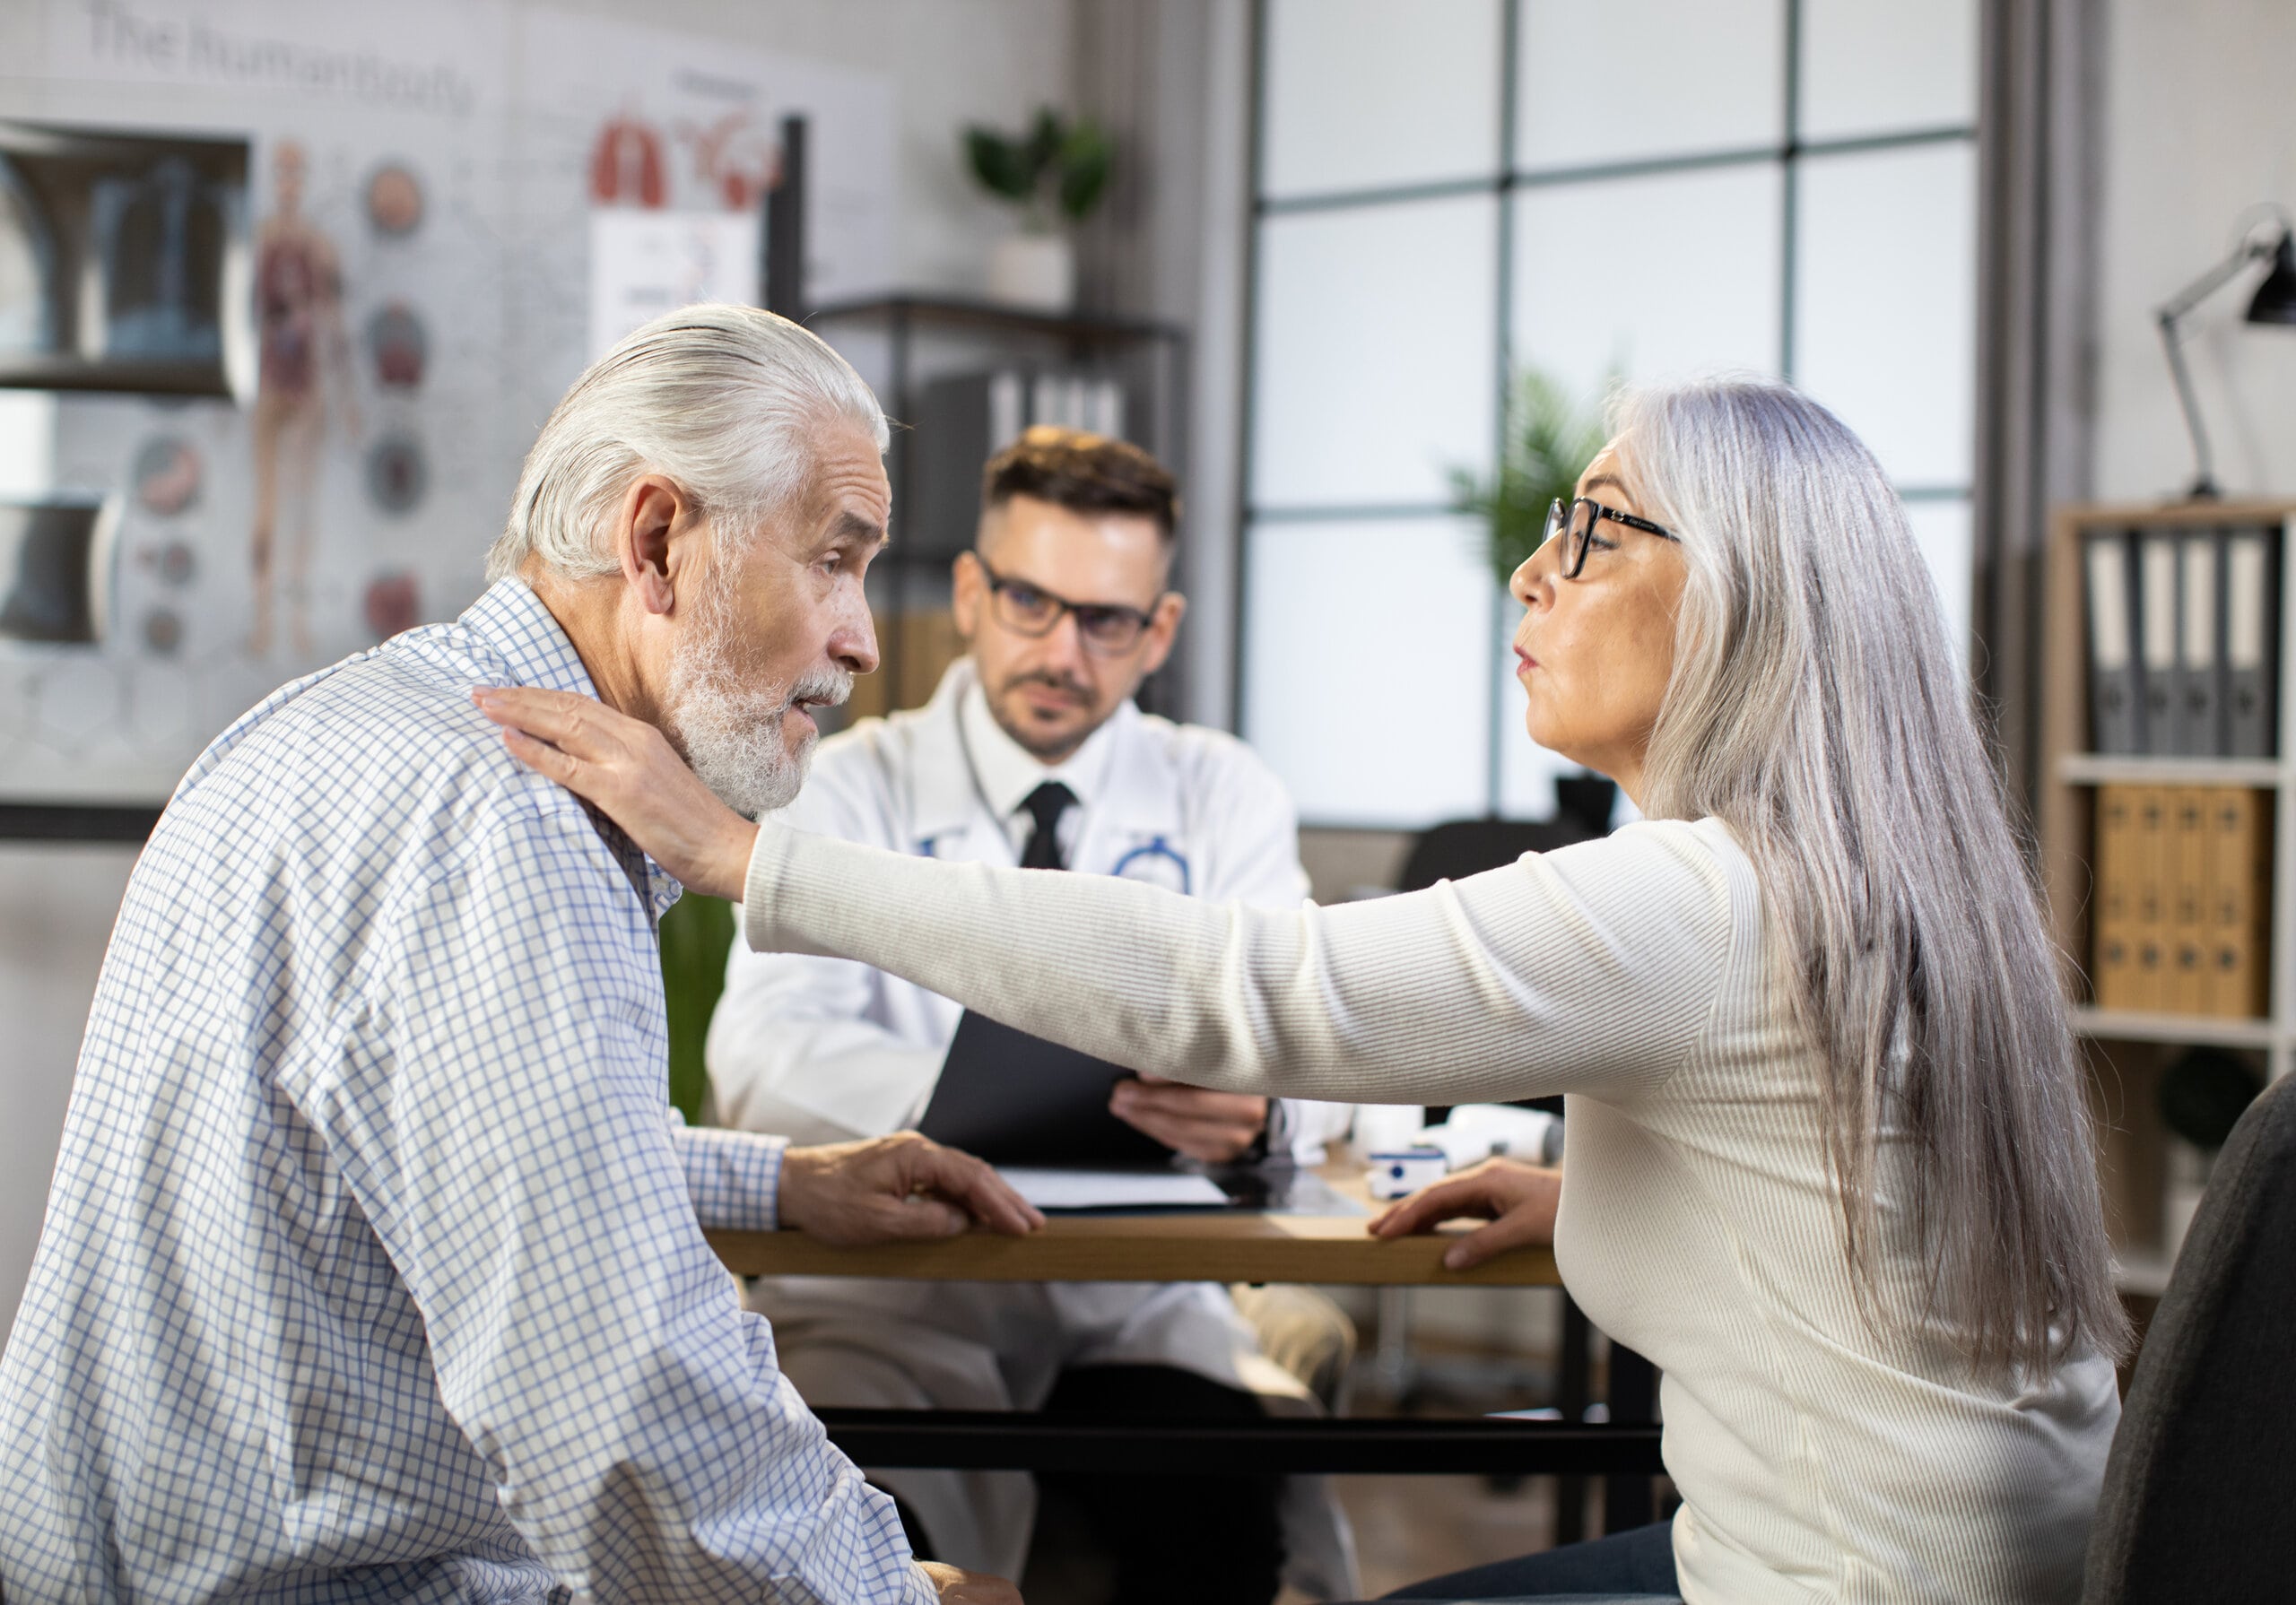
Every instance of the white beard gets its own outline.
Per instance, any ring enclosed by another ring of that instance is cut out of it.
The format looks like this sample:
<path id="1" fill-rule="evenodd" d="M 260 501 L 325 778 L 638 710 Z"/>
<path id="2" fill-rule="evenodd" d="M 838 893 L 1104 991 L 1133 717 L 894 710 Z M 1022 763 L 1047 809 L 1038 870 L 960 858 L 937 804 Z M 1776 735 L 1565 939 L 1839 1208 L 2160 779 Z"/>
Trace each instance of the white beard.
<path id="1" fill-rule="evenodd" d="M 785 742 L 784 721 L 798 700 L 840 704 L 849 696 L 853 678 L 848 672 L 826 666 L 810 672 L 790 685 L 761 685 L 740 672 L 734 660 L 734 630 L 727 588 L 713 587 L 703 601 L 691 635 L 676 647 L 670 668 L 666 715 L 669 732 L 699 777 L 728 806 L 750 818 L 787 806 L 802 787 L 818 733 L 810 734 L 794 754 Z"/>

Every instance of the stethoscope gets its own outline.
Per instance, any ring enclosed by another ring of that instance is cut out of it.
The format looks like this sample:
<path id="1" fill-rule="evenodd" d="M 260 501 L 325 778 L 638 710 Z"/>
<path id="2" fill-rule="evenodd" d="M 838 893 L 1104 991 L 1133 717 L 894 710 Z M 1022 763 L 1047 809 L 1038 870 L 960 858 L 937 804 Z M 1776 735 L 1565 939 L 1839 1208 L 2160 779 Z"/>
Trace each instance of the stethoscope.
<path id="1" fill-rule="evenodd" d="M 1192 877 L 1187 858 L 1170 846 L 1163 835 L 1157 835 L 1145 844 L 1136 846 L 1119 857 L 1111 872 L 1117 878 L 1127 878 L 1158 884 L 1164 879 L 1161 873 L 1127 873 L 1135 863 L 1152 863 L 1158 860 L 1167 861 L 1176 870 L 1179 882 L 1177 889 L 1183 895 L 1192 895 Z"/>
<path id="2" fill-rule="evenodd" d="M 1118 878 L 1128 878 L 1153 884 L 1163 882 L 1168 873 L 1176 873 L 1179 883 L 1176 889 L 1183 895 L 1192 895 L 1192 872 L 1187 858 L 1170 846 L 1166 837 L 1159 834 L 1144 844 L 1136 846 L 1119 857 L 1109 873 Z M 939 836 L 918 838 L 914 850 L 917 855 L 936 859 Z M 1171 865 L 1170 872 L 1135 872 L 1134 865 L 1152 865 L 1161 860 Z"/>

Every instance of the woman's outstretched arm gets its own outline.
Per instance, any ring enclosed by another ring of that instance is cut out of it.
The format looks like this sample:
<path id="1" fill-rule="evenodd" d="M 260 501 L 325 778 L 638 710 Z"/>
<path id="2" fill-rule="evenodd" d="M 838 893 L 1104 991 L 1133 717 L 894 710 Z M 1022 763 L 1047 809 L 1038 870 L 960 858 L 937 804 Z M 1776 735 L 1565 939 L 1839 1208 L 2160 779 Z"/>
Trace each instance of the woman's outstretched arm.
<path id="1" fill-rule="evenodd" d="M 1231 1090 L 1358 1101 L 1443 1104 L 1576 1091 L 1628 1097 L 1666 1079 L 1696 1041 L 1721 982 L 1733 928 L 1728 881 L 1707 826 L 1651 825 L 1409 896 L 1281 912 L 1210 904 L 1110 877 L 938 863 L 740 820 L 702 788 L 655 731 L 585 699 L 528 690 L 483 697 L 520 758 L 591 800 L 689 887 L 743 900 L 752 948 L 835 955 L 870 963 L 1021 1028 L 1139 1070 Z"/>

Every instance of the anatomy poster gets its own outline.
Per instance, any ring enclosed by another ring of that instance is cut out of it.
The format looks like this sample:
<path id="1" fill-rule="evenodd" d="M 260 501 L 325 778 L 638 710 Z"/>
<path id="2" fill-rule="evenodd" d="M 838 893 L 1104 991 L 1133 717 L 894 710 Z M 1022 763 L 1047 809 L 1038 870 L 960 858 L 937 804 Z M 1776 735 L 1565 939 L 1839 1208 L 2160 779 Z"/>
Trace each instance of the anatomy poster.
<path id="1" fill-rule="evenodd" d="M 521 232 L 531 247 L 523 269 L 538 342 L 560 359 L 528 374 L 533 401 L 546 407 L 586 361 L 629 328 L 705 284 L 732 279 L 758 283 L 760 202 L 779 178 L 781 120 L 796 114 L 808 119 L 806 276 L 808 301 L 815 306 L 890 290 L 892 258 L 895 104 L 889 76 L 732 46 L 722 40 L 537 11 L 526 13 L 519 129 Z M 580 211 L 562 204 L 570 192 L 584 197 Z"/>
<path id="2" fill-rule="evenodd" d="M 106 499 L 101 638 L 89 645 L 0 636 L 0 795 L 157 801 L 214 733 L 281 682 L 420 622 L 454 616 L 482 587 L 483 564 L 535 429 L 614 320 L 656 302 L 754 291 L 760 201 L 778 175 L 778 121 L 790 110 L 814 113 L 811 218 L 816 299 L 883 289 L 891 255 L 892 99 L 889 80 L 683 36 L 575 19 L 505 0 L 396 0 L 389 6 L 311 5 L 297 0 L 48 0 L 47 75 L 32 113 L 45 122 L 248 138 L 250 228 L 244 269 L 257 381 L 248 402 L 68 394 L 57 401 L 54 482 L 58 495 Z"/>

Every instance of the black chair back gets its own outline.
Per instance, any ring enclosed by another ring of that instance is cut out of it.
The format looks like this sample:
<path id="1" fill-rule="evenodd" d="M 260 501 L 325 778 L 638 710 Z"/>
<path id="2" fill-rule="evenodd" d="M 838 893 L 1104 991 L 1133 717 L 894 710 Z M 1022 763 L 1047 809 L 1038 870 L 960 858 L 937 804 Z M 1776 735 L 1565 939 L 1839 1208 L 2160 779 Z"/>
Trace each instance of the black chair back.
<path id="1" fill-rule="evenodd" d="M 1605 834 L 1605 827 L 1565 811 L 1551 820 L 1528 821 L 1486 818 L 1449 821 L 1429 828 L 1416 838 L 1398 876 L 1398 892 L 1422 890 L 1440 881 L 1457 881 L 1512 863 L 1526 854 L 1548 852 Z M 1579 794 L 1572 798 L 1606 822 L 1614 789 L 1609 781 L 1597 778 L 1559 781 L 1559 788 L 1576 785 Z M 1541 1108 L 1559 1115 L 1563 1111 L 1561 1097 L 1520 1100 L 1522 1106 Z M 1429 1106 L 1425 1113 L 1429 1124 L 1439 1124 L 1448 1117 L 1449 1106 Z"/>
<path id="2" fill-rule="evenodd" d="M 1441 880 L 1459 880 L 1513 863 L 1527 852 L 1547 852 L 1597 835 L 1576 820 L 1566 818 L 1544 821 L 1479 819 L 1451 821 L 1430 828 L 1416 838 L 1398 877 L 1398 891 L 1421 890 Z"/>
<path id="3" fill-rule="evenodd" d="M 2084 1605 L 2161 1605 L 2197 1601 L 2232 1605 L 2296 1596 L 2296 1078 L 2289 1076 L 2268 1088 L 2241 1116 L 2221 1154 L 2138 1359 L 2109 1459 L 2087 1562 Z"/>

